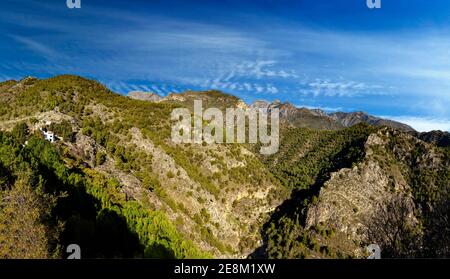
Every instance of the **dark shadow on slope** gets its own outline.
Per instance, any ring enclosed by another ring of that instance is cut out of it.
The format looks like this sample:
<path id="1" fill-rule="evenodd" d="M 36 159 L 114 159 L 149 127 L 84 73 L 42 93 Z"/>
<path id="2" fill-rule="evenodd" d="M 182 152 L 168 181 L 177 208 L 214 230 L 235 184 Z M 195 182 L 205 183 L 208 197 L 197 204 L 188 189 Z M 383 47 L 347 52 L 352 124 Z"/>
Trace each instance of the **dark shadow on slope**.
<path id="1" fill-rule="evenodd" d="M 249 258 L 256 259 L 260 259 L 269 258 L 266 252 L 267 244 L 269 240 L 266 232 L 269 227 L 272 223 L 277 223 L 282 217 L 286 217 L 293 220 L 298 219 L 303 227 L 306 219 L 306 211 L 310 202 L 314 196 L 316 196 L 319 194 L 321 186 L 314 184 L 310 189 L 302 190 L 294 190 L 291 195 L 289 199 L 285 200 L 281 205 L 276 208 L 275 213 L 271 215 L 269 221 L 264 224 L 261 233 L 263 237 L 263 244 L 250 254 Z M 305 203 L 305 200 L 309 202 Z"/>
<path id="2" fill-rule="evenodd" d="M 174 252 L 163 245 L 158 243 L 154 243 L 153 245 L 147 246 L 145 250 L 144 255 L 145 258 L 154 259 L 176 259 Z"/>
<path id="3" fill-rule="evenodd" d="M 11 174 L 8 169 L 3 166 L 2 162 L 0 162 L 0 191 L 3 190 L 4 190 L 10 186 L 13 182 L 13 178 Z"/>
<path id="4" fill-rule="evenodd" d="M 53 226 L 56 226 L 58 221 L 63 222 L 64 227 L 60 235 L 58 243 L 52 243 L 53 246 L 60 245 L 64 248 L 71 244 L 76 244 L 80 246 L 83 258 L 126 258 L 143 257 L 144 252 L 144 248 L 140 243 L 137 234 L 130 230 L 125 219 L 114 211 L 106 208 L 102 209 L 100 201 L 86 192 L 84 182 L 79 185 L 72 185 L 62 182 L 52 170 L 45 166 L 39 165 L 39 172 L 45 180 L 48 186 L 45 190 L 50 193 L 66 192 L 66 196 L 59 199 L 52 213 L 53 219 Z M 77 173 L 81 174 L 81 171 L 72 168 L 71 173 Z"/>
<path id="5" fill-rule="evenodd" d="M 139 242 L 137 235 L 134 232 L 130 231 L 124 218 L 117 214 L 116 212 L 109 209 L 102 209 L 98 214 L 95 219 L 89 218 L 83 218 L 78 215 L 71 216 L 66 224 L 66 229 L 64 233 L 63 242 L 67 245 L 73 243 L 80 245 L 83 258 L 129 258 L 142 257 L 144 248 Z"/>

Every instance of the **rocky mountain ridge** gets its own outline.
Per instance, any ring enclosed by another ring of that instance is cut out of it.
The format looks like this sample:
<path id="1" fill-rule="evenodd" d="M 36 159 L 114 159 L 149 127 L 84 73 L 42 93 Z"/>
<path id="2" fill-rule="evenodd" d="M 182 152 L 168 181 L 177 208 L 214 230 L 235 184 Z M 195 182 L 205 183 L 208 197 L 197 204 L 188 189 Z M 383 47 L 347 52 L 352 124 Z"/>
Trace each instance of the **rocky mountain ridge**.
<path id="1" fill-rule="evenodd" d="M 364 112 L 341 112 L 327 113 L 319 109 L 310 109 L 303 107 L 297 107 L 288 102 L 284 103 L 278 100 L 271 102 L 260 100 L 255 101 L 251 104 L 245 104 L 242 100 L 238 100 L 241 108 L 252 108 L 261 109 L 267 112 L 274 108 L 280 109 L 280 115 L 281 119 L 285 124 L 297 127 L 306 127 L 318 129 L 339 129 L 353 126 L 362 122 L 377 126 L 386 126 L 407 131 L 416 131 L 408 125 L 395 121 L 381 118 L 370 115 Z M 193 94 L 188 92 L 176 94 L 173 93 L 166 97 L 161 97 L 154 93 L 142 93 L 130 92 L 128 96 L 135 99 L 144 100 L 155 102 L 174 101 L 186 101 L 186 95 Z M 214 91 L 205 91 L 206 94 Z M 198 97 L 198 92 L 196 96 Z"/>

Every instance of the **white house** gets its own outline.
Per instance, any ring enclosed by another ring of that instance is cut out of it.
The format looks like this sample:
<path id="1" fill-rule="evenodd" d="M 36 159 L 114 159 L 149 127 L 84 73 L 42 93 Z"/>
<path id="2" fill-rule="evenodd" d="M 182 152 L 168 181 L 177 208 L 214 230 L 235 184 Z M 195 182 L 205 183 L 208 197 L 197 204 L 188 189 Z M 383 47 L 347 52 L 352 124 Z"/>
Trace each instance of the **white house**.
<path id="1" fill-rule="evenodd" d="M 46 131 L 48 130 L 44 128 L 43 130 L 42 128 L 40 129 L 44 136 L 45 140 L 46 140 L 52 143 L 56 141 L 55 140 L 56 138 L 54 133 L 50 131 Z"/>

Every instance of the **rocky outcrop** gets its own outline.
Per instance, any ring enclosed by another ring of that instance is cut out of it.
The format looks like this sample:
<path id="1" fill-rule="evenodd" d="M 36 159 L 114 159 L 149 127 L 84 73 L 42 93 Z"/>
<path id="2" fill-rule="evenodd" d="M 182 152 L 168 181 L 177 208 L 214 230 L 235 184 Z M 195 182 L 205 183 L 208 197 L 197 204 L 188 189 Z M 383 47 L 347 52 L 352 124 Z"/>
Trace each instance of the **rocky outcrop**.
<path id="1" fill-rule="evenodd" d="M 332 174 L 331 179 L 325 183 L 320 192 L 319 197 L 317 202 L 309 208 L 306 221 L 306 228 L 319 224 L 325 224 L 349 235 L 353 238 L 357 238 L 359 229 L 363 226 L 365 219 L 369 216 L 393 194 L 388 190 L 389 178 L 379 165 L 375 162 L 369 161 L 360 164 L 351 169 L 343 169 L 338 172 Z"/>

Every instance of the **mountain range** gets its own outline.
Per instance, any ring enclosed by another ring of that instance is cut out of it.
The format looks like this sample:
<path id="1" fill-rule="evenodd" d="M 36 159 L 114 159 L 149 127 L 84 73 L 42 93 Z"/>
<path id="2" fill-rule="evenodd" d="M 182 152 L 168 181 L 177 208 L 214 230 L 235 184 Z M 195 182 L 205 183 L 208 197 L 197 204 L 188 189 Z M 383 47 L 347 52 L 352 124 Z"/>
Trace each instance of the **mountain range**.
<path id="1" fill-rule="evenodd" d="M 443 132 L 419 133 L 404 124 L 371 116 L 361 112 L 328 114 L 323 111 L 297 107 L 289 103 L 260 101 L 247 105 L 240 98 L 218 91 L 173 93 L 165 97 L 143 92 L 133 92 L 125 96 L 113 92 L 98 82 L 76 76 L 64 75 L 46 79 L 28 78 L 0 83 L 0 258 L 63 258 L 68 244 L 79 244 L 86 258 L 362 258 L 368 257 L 367 246 L 374 243 L 381 247 L 383 257 L 401 258 L 446 257 L 450 255 L 449 206 L 450 156 L 449 133 Z M 279 152 L 269 156 L 259 155 L 259 144 L 186 144 L 171 142 L 171 112 L 176 108 L 193 108 L 194 100 L 203 100 L 203 107 L 280 109 L 281 120 Z M 49 142 L 42 133 L 44 129 L 55 134 L 57 141 Z"/>
<path id="2" fill-rule="evenodd" d="M 413 128 L 405 124 L 395 121 L 381 118 L 370 115 L 364 112 L 344 112 L 326 113 L 325 111 L 318 109 L 308 109 L 304 107 L 297 107 L 289 103 L 290 102 L 283 103 L 278 100 L 272 102 L 262 101 L 260 100 L 248 105 L 241 100 L 239 100 L 242 108 L 257 108 L 269 111 L 273 108 L 278 108 L 280 111 L 280 118 L 287 124 L 296 127 L 306 127 L 320 129 L 337 129 L 354 126 L 355 125 L 363 122 L 375 126 L 386 126 L 405 131 L 415 131 Z M 135 92 L 129 92 L 128 97 L 135 99 L 156 102 L 163 102 L 181 97 L 176 94 L 171 94 L 166 98 L 162 97 L 155 93 L 147 92 Z"/>

